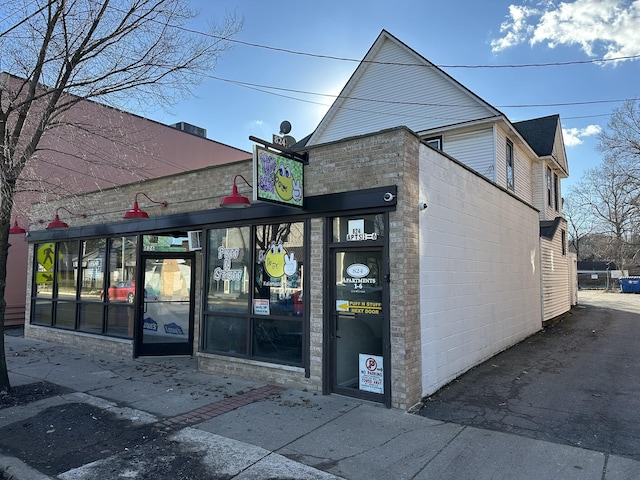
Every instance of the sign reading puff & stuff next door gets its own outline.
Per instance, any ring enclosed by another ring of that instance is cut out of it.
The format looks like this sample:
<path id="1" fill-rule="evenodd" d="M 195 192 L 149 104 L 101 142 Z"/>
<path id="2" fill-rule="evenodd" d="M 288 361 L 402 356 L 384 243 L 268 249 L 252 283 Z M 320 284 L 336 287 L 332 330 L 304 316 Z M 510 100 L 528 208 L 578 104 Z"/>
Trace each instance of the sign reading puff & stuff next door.
<path id="1" fill-rule="evenodd" d="M 302 161 L 277 154 L 262 147 L 254 145 L 254 201 L 264 201 L 298 207 L 303 207 L 304 180 L 303 176 L 304 170 Z"/>

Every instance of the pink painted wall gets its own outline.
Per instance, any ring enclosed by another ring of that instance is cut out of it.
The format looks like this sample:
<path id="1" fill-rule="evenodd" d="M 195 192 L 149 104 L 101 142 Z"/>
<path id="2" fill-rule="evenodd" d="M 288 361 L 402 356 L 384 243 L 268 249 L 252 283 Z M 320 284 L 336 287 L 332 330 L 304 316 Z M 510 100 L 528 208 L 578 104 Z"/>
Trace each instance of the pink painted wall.
<path id="1" fill-rule="evenodd" d="M 64 122 L 75 126 L 61 126 L 48 131 L 41 141 L 36 160 L 24 172 L 19 187 L 25 190 L 16 195 L 12 218 L 17 218 L 21 227 L 28 229 L 29 223 L 37 220 L 28 218 L 31 203 L 51 200 L 61 196 L 101 189 L 214 165 L 250 159 L 252 153 L 204 138 L 131 114 L 93 102 L 85 101 L 72 108 L 66 115 Z M 12 246 L 9 251 L 7 287 L 5 294 L 7 309 L 5 324 L 23 323 L 26 291 L 27 245 L 21 235 L 14 235 L 9 239 Z M 66 212 L 61 212 L 61 219 L 65 219 Z"/>

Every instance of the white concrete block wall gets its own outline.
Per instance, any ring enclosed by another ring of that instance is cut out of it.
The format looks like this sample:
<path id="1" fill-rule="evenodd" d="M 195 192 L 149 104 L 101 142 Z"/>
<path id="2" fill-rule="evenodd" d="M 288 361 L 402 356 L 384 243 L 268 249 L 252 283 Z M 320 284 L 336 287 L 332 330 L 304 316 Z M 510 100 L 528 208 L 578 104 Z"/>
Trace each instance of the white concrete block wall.
<path id="1" fill-rule="evenodd" d="M 420 316 L 422 349 L 422 384 L 423 396 L 432 393 L 470 368 L 541 329 L 540 254 L 538 212 L 474 173 L 424 145 L 420 151 L 420 197 L 430 205 L 420 215 Z"/>

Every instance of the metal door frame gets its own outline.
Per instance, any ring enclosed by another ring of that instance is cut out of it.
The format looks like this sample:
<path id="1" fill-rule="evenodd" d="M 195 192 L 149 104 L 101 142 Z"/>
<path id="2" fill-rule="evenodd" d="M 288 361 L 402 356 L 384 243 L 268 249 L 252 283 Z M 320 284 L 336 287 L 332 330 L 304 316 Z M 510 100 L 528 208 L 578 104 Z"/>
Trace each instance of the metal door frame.
<path id="1" fill-rule="evenodd" d="M 195 254 L 191 252 L 142 252 L 138 259 L 138 263 L 139 267 L 136 276 L 135 325 L 134 336 L 134 357 L 145 356 L 164 356 L 177 355 L 192 356 L 194 348 L 194 324 L 196 272 Z M 143 344 L 143 322 L 145 310 L 144 283 L 144 267 L 148 259 L 185 259 L 191 261 L 191 284 L 189 290 L 189 329 L 188 342 L 174 343 Z"/>
<path id="2" fill-rule="evenodd" d="M 323 394 L 329 394 L 334 393 L 384 404 L 391 408 L 391 365 L 390 318 L 389 267 L 387 241 L 383 245 L 361 244 L 352 246 L 342 243 L 329 246 L 325 262 L 325 270 L 327 278 L 324 307 L 324 359 Z M 384 269 L 381 273 L 382 281 L 383 331 L 382 345 L 383 351 L 383 363 L 384 393 L 381 394 L 337 386 L 336 381 L 336 321 L 337 317 L 336 308 L 336 253 L 341 252 L 359 252 L 369 251 L 380 252 Z"/>

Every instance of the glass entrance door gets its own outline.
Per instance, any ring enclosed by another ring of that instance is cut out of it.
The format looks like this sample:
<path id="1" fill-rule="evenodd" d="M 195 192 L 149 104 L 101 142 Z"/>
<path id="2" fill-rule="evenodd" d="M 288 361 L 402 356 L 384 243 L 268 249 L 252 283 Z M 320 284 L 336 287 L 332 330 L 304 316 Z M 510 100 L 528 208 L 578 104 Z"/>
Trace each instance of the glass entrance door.
<path id="1" fill-rule="evenodd" d="M 384 280 L 382 253 L 382 248 L 370 250 L 335 250 L 332 255 L 335 283 L 332 301 L 333 314 L 330 329 L 332 363 L 331 374 L 332 391 L 388 404 L 390 400 L 389 384 L 388 325 L 388 317 L 385 303 L 387 284 Z"/>
<path id="2" fill-rule="evenodd" d="M 193 351 L 193 305 L 195 274 L 192 270 L 193 257 L 180 255 L 156 254 L 151 256 L 144 255 L 141 262 L 144 266 L 141 297 L 139 305 L 137 348 L 137 355 L 191 355 Z"/>

